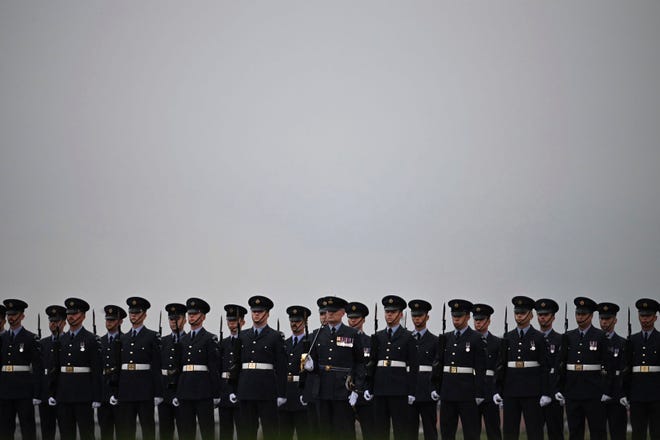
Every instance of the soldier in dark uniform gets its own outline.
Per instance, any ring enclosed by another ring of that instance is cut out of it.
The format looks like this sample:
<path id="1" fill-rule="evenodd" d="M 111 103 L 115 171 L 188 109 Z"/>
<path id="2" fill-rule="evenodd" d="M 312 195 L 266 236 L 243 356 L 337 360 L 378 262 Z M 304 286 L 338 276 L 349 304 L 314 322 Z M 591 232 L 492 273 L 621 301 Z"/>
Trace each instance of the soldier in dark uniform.
<path id="1" fill-rule="evenodd" d="M 56 432 L 57 422 L 57 408 L 48 404 L 48 397 L 52 395 L 50 388 L 50 375 L 54 374 L 54 370 L 56 363 L 54 357 L 59 355 L 59 339 L 63 332 L 66 321 L 66 308 L 59 305 L 51 305 L 45 309 L 49 323 L 49 329 L 51 334 L 42 338 L 40 342 L 41 346 L 42 366 L 44 370 L 44 374 L 41 384 L 41 402 L 39 407 L 41 438 L 44 440 L 54 440 Z"/>
<path id="2" fill-rule="evenodd" d="M 139 417 L 143 440 L 154 440 L 155 433 L 154 405 L 159 405 L 163 400 L 161 376 L 161 354 L 160 339 L 158 333 L 145 327 L 144 323 L 150 304 L 148 300 L 140 297 L 131 297 L 127 299 L 129 319 L 132 327 L 126 334 L 122 334 L 120 338 L 121 346 L 121 360 L 119 380 L 118 395 L 111 397 L 111 403 L 120 403 L 119 407 L 121 416 L 120 428 L 118 437 L 124 440 L 135 440 L 137 424 L 135 420 Z"/>
<path id="3" fill-rule="evenodd" d="M 442 439 L 455 439 L 459 417 L 462 425 L 464 438 L 468 440 L 478 440 L 481 432 L 481 419 L 478 406 L 484 402 L 484 389 L 486 366 L 486 352 L 480 335 L 469 327 L 470 314 L 473 304 L 467 300 L 455 299 L 448 302 L 455 330 L 444 334 L 439 340 L 438 359 L 434 363 L 440 370 L 439 381 L 435 383 L 436 393 L 440 395 L 440 427 Z"/>
<path id="4" fill-rule="evenodd" d="M 559 355 L 562 338 L 562 335 L 553 329 L 553 324 L 556 314 L 559 309 L 559 305 L 552 299 L 544 298 L 536 301 L 535 308 L 540 331 L 544 336 L 550 370 L 548 376 L 549 396 L 553 397 L 552 402 L 542 408 L 543 417 L 549 440 L 564 440 L 564 419 L 563 415 L 564 409 L 563 404 L 554 398 L 554 397 L 559 390 L 558 386 L 559 378 Z"/>
<path id="5" fill-rule="evenodd" d="M 655 327 L 657 316 L 660 306 L 656 300 L 644 297 L 636 302 L 641 331 L 630 336 L 629 341 L 629 347 L 624 378 L 624 395 L 619 402 L 630 409 L 630 416 L 633 440 L 643 440 L 647 438 L 647 432 L 652 440 L 660 439 L 660 334 Z"/>
<path id="6" fill-rule="evenodd" d="M 76 428 L 81 440 L 91 440 L 95 439 L 94 430 L 94 408 L 100 408 L 102 395 L 102 373 L 101 346 L 98 337 L 84 328 L 83 323 L 90 306 L 86 301 L 76 298 L 68 298 L 65 302 L 67 321 L 69 325 L 68 331 L 59 338 L 59 354 L 54 374 L 50 375 L 54 394 L 47 400 L 51 406 L 57 406 L 59 428 L 62 439 L 76 439 Z"/>
<path id="7" fill-rule="evenodd" d="M 170 303 L 165 306 L 165 310 L 168 315 L 168 323 L 171 333 L 161 338 L 161 372 L 163 396 L 163 402 L 158 406 L 159 434 L 161 440 L 173 440 L 175 427 L 178 421 L 178 416 L 179 410 L 172 404 L 173 400 L 176 396 L 176 390 L 181 368 L 180 360 L 181 354 L 181 339 L 185 334 L 184 327 L 186 319 L 186 305 L 178 303 Z"/>
<path id="8" fill-rule="evenodd" d="M 493 396 L 496 392 L 495 383 L 495 373 L 501 346 L 501 339 L 490 332 L 489 328 L 491 321 L 490 317 L 494 313 L 494 309 L 490 306 L 486 304 L 474 304 L 472 310 L 472 315 L 474 322 L 475 331 L 479 333 L 486 351 L 486 368 L 484 388 L 484 402 L 478 406 L 480 415 L 483 420 L 488 440 L 501 440 L 502 436 L 500 422 L 500 413 L 499 406 L 494 403 Z"/>
<path id="9" fill-rule="evenodd" d="M 310 436 L 309 427 L 307 421 L 307 410 L 301 402 L 302 390 L 300 386 L 301 356 L 304 352 L 307 320 L 311 314 L 310 310 L 304 306 L 296 305 L 287 308 L 292 336 L 286 339 L 284 346 L 287 362 L 288 373 L 287 378 L 287 389 L 286 394 L 287 402 L 279 408 L 280 440 L 292 440 L 295 430 L 298 440 L 308 440 Z"/>
<path id="10" fill-rule="evenodd" d="M 308 421 L 310 432 L 320 432 L 320 418 L 318 401 L 320 384 L 318 374 L 314 371 L 307 371 L 303 369 L 300 375 L 301 385 L 303 389 L 303 394 L 301 398 L 301 402 L 307 409 Z M 319 319 L 321 327 L 311 332 L 304 340 L 304 356 L 309 352 L 312 341 L 314 341 L 318 332 L 326 323 L 326 315 L 327 311 L 324 302 L 326 302 L 324 297 L 317 299 L 317 304 L 319 312 Z"/>
<path id="11" fill-rule="evenodd" d="M 364 393 L 364 397 L 368 400 L 374 399 L 375 426 L 377 431 L 376 438 L 383 439 L 389 438 L 391 421 L 395 439 L 410 439 L 412 431 L 410 424 L 414 416 L 411 405 L 415 402 L 416 380 L 418 370 L 417 345 L 410 332 L 400 324 L 406 304 L 404 299 L 395 295 L 387 295 L 382 300 L 387 328 L 377 332 L 372 336 L 370 366 L 372 372 L 368 373 L 369 381 L 368 389 Z"/>
<path id="12" fill-rule="evenodd" d="M 221 367 L 220 385 L 221 395 L 220 403 L 218 407 L 219 413 L 219 424 L 220 438 L 225 439 L 233 439 L 235 429 L 238 429 L 239 423 L 239 407 L 238 402 L 232 402 L 229 398 L 230 394 L 236 394 L 236 381 L 232 379 L 231 374 L 232 360 L 237 347 L 240 348 L 237 344 L 239 331 L 245 324 L 244 317 L 247 313 L 247 309 L 242 306 L 234 304 L 230 304 L 223 306 L 226 313 L 226 322 L 230 335 L 220 341 Z"/>
<path id="13" fill-rule="evenodd" d="M 531 440 L 543 440 L 543 419 L 542 408 L 552 403 L 548 382 L 550 369 L 544 336 L 531 325 L 535 300 L 525 296 L 517 296 L 512 299 L 516 328 L 504 335 L 498 362 L 496 384 L 497 391 L 492 400 L 497 404 L 503 404 L 503 439 L 519 439 L 521 414 L 524 418 L 527 438 Z"/>
<path id="14" fill-rule="evenodd" d="M 365 318 L 370 314 L 367 306 L 359 302 L 349 302 L 345 308 L 348 325 L 358 331 L 358 338 L 362 344 L 365 364 L 370 359 L 371 342 L 371 338 L 364 332 L 363 327 L 365 322 Z M 366 401 L 363 396 L 359 391 L 363 392 L 366 388 L 366 375 L 363 382 L 356 381 L 359 396 L 355 408 L 356 415 L 359 422 L 363 440 L 375 440 L 375 431 L 373 405 L 373 401 Z"/>
<path id="15" fill-rule="evenodd" d="M 97 410 L 97 417 L 101 435 L 101 440 L 113 440 L 119 424 L 120 424 L 120 416 L 118 408 L 109 403 L 110 396 L 117 394 L 121 348 L 120 338 L 121 334 L 121 327 L 123 320 L 127 315 L 124 309 L 115 305 L 107 305 L 104 307 L 105 317 L 105 326 L 107 331 L 105 335 L 100 338 L 103 365 L 102 400 L 101 405 Z"/>
<path id="16" fill-rule="evenodd" d="M 588 298 L 579 297 L 574 300 L 576 307 L 575 314 L 578 328 L 567 332 L 563 335 L 560 359 L 560 390 L 555 397 L 559 400 L 565 400 L 566 411 L 569 430 L 569 439 L 574 440 L 584 438 L 585 426 L 585 417 L 589 424 L 590 439 L 606 439 L 606 431 L 605 408 L 603 404 L 612 398 L 606 394 L 611 388 L 611 379 L 608 367 L 608 341 L 603 331 L 592 326 L 593 313 L 597 308 L 597 303 Z"/>
<path id="17" fill-rule="evenodd" d="M 36 335 L 23 327 L 22 322 L 25 317 L 24 310 L 29 306 L 24 301 L 16 299 L 9 299 L 4 301 L 9 329 L 1 337 L 0 359 L 2 366 L 0 372 L 0 432 L 0 438 L 14 439 L 14 430 L 7 429 L 15 422 L 17 416 L 20 423 L 22 439 L 29 440 L 36 440 L 36 429 L 34 409 L 34 405 L 41 403 L 40 397 L 41 378 L 43 374 L 39 341 Z"/>
<path id="18" fill-rule="evenodd" d="M 277 439 L 279 427 L 278 422 L 278 407 L 286 403 L 286 380 L 287 375 L 286 358 L 284 351 L 284 342 L 279 333 L 268 326 L 269 311 L 274 307 L 271 299 L 258 295 L 249 298 L 248 303 L 250 307 L 253 324 L 251 328 L 242 330 L 239 336 L 241 349 L 237 358 L 240 359 L 238 377 L 238 393 L 230 395 L 230 401 L 240 401 L 240 419 L 239 440 L 256 440 L 259 421 L 262 427 L 264 440 L 270 440 Z"/>
<path id="19" fill-rule="evenodd" d="M 599 320 L 600 328 L 604 331 L 608 341 L 607 351 L 608 353 L 608 361 L 613 378 L 611 382 L 612 386 L 607 393 L 612 399 L 604 403 L 605 409 L 606 420 L 609 430 L 611 440 L 625 440 L 627 428 L 627 412 L 625 407 L 621 405 L 619 401 L 623 394 L 623 384 L 621 378 L 621 372 L 625 365 L 625 357 L 626 339 L 615 333 L 615 326 L 617 322 L 616 314 L 619 310 L 619 306 L 613 303 L 607 302 L 602 302 L 597 305 L 597 309 L 599 313 Z"/>
<path id="20" fill-rule="evenodd" d="M 189 298 L 186 303 L 190 332 L 181 338 L 182 354 L 180 361 L 182 365 L 176 392 L 177 397 L 173 400 L 173 404 L 179 407 L 179 438 L 192 440 L 196 439 L 197 424 L 199 424 L 202 440 L 212 440 L 215 434 L 214 415 L 214 408 L 220 401 L 219 366 L 220 359 L 217 336 L 209 332 L 202 326 L 210 307 L 207 302 L 199 298 Z"/>
<path id="21" fill-rule="evenodd" d="M 353 384 L 364 377 L 363 350 L 356 330 L 343 324 L 342 319 L 345 313 L 344 307 L 348 304 L 344 299 L 333 296 L 324 297 L 326 312 L 326 325 L 320 329 L 317 340 L 305 362 L 304 368 L 308 371 L 316 371 L 319 376 L 319 409 L 320 431 L 323 437 L 332 438 L 355 438 L 355 430 L 354 413 L 351 407 L 356 404 L 358 395 Z"/>
<path id="22" fill-rule="evenodd" d="M 421 420 L 425 440 L 436 440 L 438 436 L 437 427 L 437 403 L 431 397 L 432 391 L 431 379 L 432 365 L 437 355 L 438 338 L 426 328 L 429 317 L 428 313 L 432 307 L 429 302 L 416 298 L 408 303 L 415 330 L 411 333 L 416 344 L 418 368 L 416 383 L 415 400 L 412 405 L 413 415 L 411 426 L 413 438 L 417 438 L 419 429 L 419 420 Z"/>

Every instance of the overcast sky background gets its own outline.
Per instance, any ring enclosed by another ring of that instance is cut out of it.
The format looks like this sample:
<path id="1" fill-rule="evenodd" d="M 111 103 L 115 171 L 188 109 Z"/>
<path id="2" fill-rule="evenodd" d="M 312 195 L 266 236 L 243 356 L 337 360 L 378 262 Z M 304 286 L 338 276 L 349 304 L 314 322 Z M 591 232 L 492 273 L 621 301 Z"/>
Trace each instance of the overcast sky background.
<path id="1" fill-rule="evenodd" d="M 459 297 L 495 306 L 492 330 L 502 332 L 503 308 L 514 294 L 553 298 L 562 304 L 580 295 L 633 307 L 637 297 L 657 297 L 660 284 L 660 2 L 514 2 L 251 2 L 0 2 L 0 286 L 3 297 L 28 300 L 26 326 L 35 329 L 37 312 L 72 295 L 87 299 L 102 317 L 102 307 L 138 294 L 153 301 L 147 325 L 156 328 L 158 312 L 166 303 L 202 296 L 213 306 L 206 326 L 216 333 L 222 306 L 261 292 L 275 301 L 271 324 L 279 317 L 286 328 L 285 307 L 298 302 L 314 309 L 317 297 L 333 294 L 370 305 L 387 293 L 432 301 L 430 329 L 440 331 L 441 302 Z M 625 314 L 617 330 L 625 334 Z"/>

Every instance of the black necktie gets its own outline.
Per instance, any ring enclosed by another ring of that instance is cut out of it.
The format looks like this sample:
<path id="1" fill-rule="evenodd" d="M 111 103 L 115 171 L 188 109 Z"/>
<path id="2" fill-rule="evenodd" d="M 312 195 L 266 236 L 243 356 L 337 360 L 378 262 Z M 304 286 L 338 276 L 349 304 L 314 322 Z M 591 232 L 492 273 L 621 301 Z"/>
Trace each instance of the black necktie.
<path id="1" fill-rule="evenodd" d="M 331 330 L 331 337 L 334 337 L 336 333 L 336 331 L 335 327 L 332 327 Z"/>
<path id="2" fill-rule="evenodd" d="M 415 339 L 418 340 L 419 340 L 421 336 L 420 333 L 416 333 L 415 335 Z"/>
<path id="3" fill-rule="evenodd" d="M 191 332 L 191 340 L 194 340 L 196 332 L 192 331 L 194 332 Z"/>
<path id="4" fill-rule="evenodd" d="M 460 336 L 460 331 L 456 330 L 455 334 L 455 338 L 458 339 Z"/>
<path id="5" fill-rule="evenodd" d="M 254 331 L 254 337 L 257 338 L 259 334 L 258 330 L 255 328 Z"/>
<path id="6" fill-rule="evenodd" d="M 114 339 L 114 336 L 113 335 L 109 335 L 109 344 L 113 344 L 112 343 Z"/>
<path id="7" fill-rule="evenodd" d="M 520 339 L 523 339 L 524 335 L 524 333 L 522 329 L 519 330 L 519 335 Z"/>
<path id="8" fill-rule="evenodd" d="M 295 347 L 297 345 L 298 339 L 297 337 L 293 337 L 293 340 L 292 347 Z"/>
<path id="9" fill-rule="evenodd" d="M 13 342 L 15 337 L 14 332 L 11 330 L 9 330 L 10 341 Z"/>
<path id="10" fill-rule="evenodd" d="M 643 341 L 646 342 L 648 341 L 648 334 L 649 333 L 645 332 L 643 334 Z"/>
<path id="11" fill-rule="evenodd" d="M 580 331 L 579 333 L 580 337 L 580 340 L 582 340 L 584 336 L 584 332 Z"/>
<path id="12" fill-rule="evenodd" d="M 74 334 L 71 330 L 69 333 L 69 335 L 71 340 L 73 340 L 75 335 Z"/>
<path id="13" fill-rule="evenodd" d="M 392 335 L 393 333 L 391 328 L 388 328 L 387 330 L 388 336 L 388 340 L 391 340 L 392 339 Z"/>
<path id="14" fill-rule="evenodd" d="M 137 332 L 134 328 L 132 331 L 132 338 L 135 338 L 137 334 Z"/>

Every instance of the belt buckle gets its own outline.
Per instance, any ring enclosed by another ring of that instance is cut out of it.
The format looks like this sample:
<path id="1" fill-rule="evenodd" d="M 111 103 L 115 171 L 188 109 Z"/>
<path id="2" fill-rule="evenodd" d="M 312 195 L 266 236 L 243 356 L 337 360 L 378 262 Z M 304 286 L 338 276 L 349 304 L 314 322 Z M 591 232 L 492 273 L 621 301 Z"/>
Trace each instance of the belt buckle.
<path id="1" fill-rule="evenodd" d="M 384 360 L 383 362 L 383 366 L 386 367 L 392 366 L 391 365 L 391 361 L 389 360 Z"/>
<path id="2" fill-rule="evenodd" d="M 13 372 L 14 370 L 14 369 L 13 365 L 6 365 L 5 367 L 5 371 L 8 372 Z"/>
<path id="3" fill-rule="evenodd" d="M 66 366 L 65 368 L 65 372 L 69 373 L 73 373 L 74 371 L 74 367 L 72 366 Z"/>
<path id="4" fill-rule="evenodd" d="M 256 369 L 257 365 L 256 366 L 256 362 L 249 362 L 248 365 L 248 369 Z"/>
<path id="5" fill-rule="evenodd" d="M 332 367 L 333 366 L 327 365 L 324 367 L 325 372 L 326 371 L 327 372 L 331 371 Z"/>
<path id="6" fill-rule="evenodd" d="M 136 365 L 134 364 L 128 364 L 127 369 L 127 370 L 132 371 L 136 370 Z"/>
<path id="7" fill-rule="evenodd" d="M 642 365 L 644 366 L 640 366 L 640 372 L 644 373 L 648 373 L 650 370 L 648 365 Z"/>
<path id="8" fill-rule="evenodd" d="M 519 360 L 515 362 L 515 368 L 524 368 L 524 361 Z"/>
<path id="9" fill-rule="evenodd" d="M 183 371 L 189 372 L 192 371 L 192 366 L 190 365 L 184 365 L 183 367 Z"/>
<path id="10" fill-rule="evenodd" d="M 289 382 L 293 382 L 293 376 L 292 374 L 288 374 L 287 377 L 287 381 Z"/>
<path id="11" fill-rule="evenodd" d="M 453 373 L 458 373 L 458 367 L 454 366 L 450 366 L 450 371 L 448 372 Z"/>
<path id="12" fill-rule="evenodd" d="M 581 364 L 576 364 L 575 367 L 575 371 L 583 371 L 583 365 Z"/>

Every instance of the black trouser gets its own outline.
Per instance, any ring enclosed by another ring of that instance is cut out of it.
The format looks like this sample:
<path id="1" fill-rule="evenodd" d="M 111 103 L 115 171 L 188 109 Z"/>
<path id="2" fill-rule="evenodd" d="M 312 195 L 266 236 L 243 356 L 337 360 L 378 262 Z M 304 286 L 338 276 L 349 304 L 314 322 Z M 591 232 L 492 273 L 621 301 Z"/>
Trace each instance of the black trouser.
<path id="1" fill-rule="evenodd" d="M 356 405 L 355 409 L 360 426 L 361 431 L 363 440 L 375 440 L 375 432 L 374 419 L 373 404 L 369 403 L 369 404 Z"/>
<path id="2" fill-rule="evenodd" d="M 309 430 L 306 407 L 298 411 L 279 411 L 279 424 L 280 440 L 292 440 L 295 432 L 298 440 L 309 440 L 311 435 Z"/>
<path id="3" fill-rule="evenodd" d="M 590 435 L 591 439 L 606 439 L 606 428 L 605 409 L 603 404 L 600 399 L 580 400 L 570 400 L 566 399 L 566 410 L 569 433 L 569 440 L 583 440 L 585 433 L 585 418 L 588 422 Z"/>
<path id="4" fill-rule="evenodd" d="M 118 425 L 118 438 L 122 440 L 135 440 L 136 436 L 136 429 L 137 425 L 136 420 L 139 417 L 143 440 L 155 440 L 155 431 L 154 404 L 153 400 L 146 400 L 144 401 L 120 401 L 119 406 L 119 412 L 121 419 Z"/>
<path id="5" fill-rule="evenodd" d="M 97 416 L 99 428 L 100 428 L 101 440 L 114 440 L 117 430 L 117 426 L 119 422 L 119 408 L 108 403 L 102 403 L 101 406 L 97 410 Z"/>
<path id="6" fill-rule="evenodd" d="M 625 407 L 619 403 L 619 399 L 613 399 L 604 404 L 606 416 L 607 426 L 609 429 L 610 440 L 626 440 L 627 436 L 627 411 Z"/>
<path id="7" fill-rule="evenodd" d="M 398 440 L 411 439 L 411 432 L 410 425 L 413 418 L 413 412 L 410 405 L 408 405 L 408 398 L 405 396 L 378 396 L 374 397 L 374 421 L 376 436 L 377 440 L 389 439 L 390 427 L 390 420 L 393 428 L 394 438 Z"/>
<path id="8" fill-rule="evenodd" d="M 460 417 L 463 432 L 464 440 L 479 440 L 481 432 L 481 427 L 479 411 L 478 407 L 474 399 L 464 401 L 441 401 L 440 412 L 440 424 L 441 438 L 444 440 L 455 440 L 459 417 Z"/>
<path id="9" fill-rule="evenodd" d="M 426 440 L 437 440 L 438 434 L 436 425 L 437 423 L 437 403 L 434 401 L 428 401 L 424 402 L 414 402 L 412 406 L 413 418 L 411 421 L 411 434 L 415 440 L 418 436 L 420 417 L 422 425 L 424 438 Z"/>
<path id="10" fill-rule="evenodd" d="M 0 400 L 0 427 L 0 439 L 13 439 L 15 428 L 15 421 L 17 414 L 20 423 L 22 440 L 36 440 L 36 426 L 34 408 L 31 398 L 24 399 Z M 12 428 L 10 433 L 8 428 Z"/>
<path id="11" fill-rule="evenodd" d="M 656 401 L 650 402 L 630 402 L 630 415 L 632 430 L 632 440 L 645 440 L 647 435 L 647 429 L 650 434 L 651 440 L 660 440 L 660 401 Z"/>
<path id="12" fill-rule="evenodd" d="M 491 398 L 487 398 L 482 404 L 478 405 L 479 414 L 483 419 L 488 440 L 501 440 L 502 437 L 499 406 L 494 403 Z"/>
<path id="13" fill-rule="evenodd" d="M 42 402 L 39 406 L 40 426 L 41 436 L 43 440 L 55 440 L 57 421 L 57 406 L 51 406 L 46 402 Z"/>
<path id="14" fill-rule="evenodd" d="M 213 440 L 215 436 L 214 411 L 214 407 L 212 398 L 197 400 L 180 400 L 179 415 L 181 429 L 179 432 L 179 438 L 182 440 L 194 440 L 196 436 L 197 425 L 199 425 L 201 436 L 203 440 Z"/>
<path id="15" fill-rule="evenodd" d="M 318 400 L 320 419 L 320 430 L 321 438 L 334 439 L 338 438 L 351 440 L 355 438 L 355 419 L 354 412 L 347 399 L 343 400 Z"/>
<path id="16" fill-rule="evenodd" d="M 520 433 L 520 427 L 521 415 L 524 417 L 527 439 L 532 440 L 543 440 L 543 422 L 542 409 L 539 404 L 540 396 L 533 397 L 504 397 L 503 412 L 503 438 L 506 440 L 518 440 Z"/>
<path id="17" fill-rule="evenodd" d="M 306 408 L 307 408 L 308 421 L 310 432 L 314 433 L 318 433 L 320 431 L 319 424 L 320 424 L 319 419 L 319 413 L 318 400 L 315 400 L 308 403 Z"/>
<path id="18" fill-rule="evenodd" d="M 556 400 L 554 398 L 550 404 L 542 408 L 542 412 L 548 437 L 549 440 L 564 440 L 564 420 L 563 415 L 564 407 Z"/>
<path id="19" fill-rule="evenodd" d="M 172 405 L 170 402 L 165 401 L 158 405 L 159 435 L 159 440 L 172 440 L 174 437 L 174 432 L 177 420 L 178 408 Z"/>
<path id="20" fill-rule="evenodd" d="M 239 425 L 239 409 L 237 405 L 233 407 L 219 407 L 219 436 L 221 440 L 227 439 L 228 440 L 232 440 L 234 436 L 235 427 L 237 428 Z"/>
<path id="21" fill-rule="evenodd" d="M 63 403 L 58 401 L 57 406 L 57 415 L 60 434 L 62 440 L 76 440 L 76 427 L 80 436 L 80 440 L 94 440 L 95 436 L 94 431 L 94 413 L 91 402 Z"/>
<path id="22" fill-rule="evenodd" d="M 276 440 L 279 433 L 278 413 L 276 400 L 239 400 L 240 412 L 239 419 L 240 421 L 238 434 L 240 440 L 256 440 L 259 422 L 261 422 L 264 440 Z"/>

